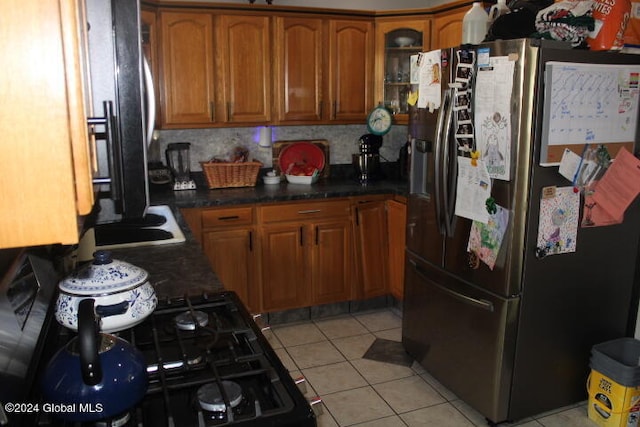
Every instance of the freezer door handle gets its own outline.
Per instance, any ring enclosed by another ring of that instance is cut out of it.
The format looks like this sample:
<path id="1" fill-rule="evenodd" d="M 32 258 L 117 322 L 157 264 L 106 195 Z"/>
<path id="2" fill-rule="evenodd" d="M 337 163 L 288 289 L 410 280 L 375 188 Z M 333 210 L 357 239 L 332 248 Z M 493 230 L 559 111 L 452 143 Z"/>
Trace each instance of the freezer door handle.
<path id="1" fill-rule="evenodd" d="M 439 110 L 437 119 L 435 141 L 434 168 L 434 183 L 435 201 L 436 219 L 439 232 L 444 235 L 446 231 L 442 215 L 443 204 L 442 200 L 443 192 L 443 164 L 444 156 L 443 151 L 445 143 L 444 138 L 445 127 L 449 118 L 449 106 L 451 103 L 451 94 L 448 90 L 444 92 L 440 110 Z"/>
<path id="2" fill-rule="evenodd" d="M 446 107 L 442 144 L 442 179 L 441 190 L 443 194 L 442 202 L 444 207 L 444 227 L 447 237 L 453 237 L 453 215 L 455 203 L 454 195 L 449 187 L 450 181 L 453 175 L 451 174 L 456 174 L 455 163 L 451 164 L 451 143 L 450 139 L 453 121 L 453 111 L 454 89 L 449 89 L 445 92 L 445 96 L 449 101 Z M 455 168 L 450 171 L 450 166 Z M 457 156 L 454 150 L 453 155 Z"/>
<path id="3" fill-rule="evenodd" d="M 490 312 L 494 312 L 494 306 L 492 302 L 484 299 L 479 299 L 457 292 L 442 285 L 429 278 L 421 267 L 413 260 L 409 260 L 409 262 L 418 276 L 422 279 L 430 283 L 442 291 L 462 302 Z"/>

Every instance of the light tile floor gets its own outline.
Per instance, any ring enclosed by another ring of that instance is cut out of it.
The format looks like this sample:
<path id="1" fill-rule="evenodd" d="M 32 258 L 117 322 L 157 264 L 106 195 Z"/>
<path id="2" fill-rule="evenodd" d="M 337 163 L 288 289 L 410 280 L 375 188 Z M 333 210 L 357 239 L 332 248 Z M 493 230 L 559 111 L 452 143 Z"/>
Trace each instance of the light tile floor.
<path id="1" fill-rule="evenodd" d="M 377 337 L 401 342 L 401 318 L 392 308 L 373 311 L 315 320 L 307 322 L 274 326 L 266 335 L 285 366 L 294 378 L 305 376 L 307 383 L 307 397 L 320 396 L 323 402 L 323 412 L 318 419 L 318 427 L 350 426 L 371 427 L 413 427 L 422 426 L 445 427 L 461 427 L 488 426 L 485 418 L 454 395 L 416 363 L 409 367 L 361 358 Z M 597 425 L 587 418 L 586 402 L 542 414 L 511 424 L 523 427 L 593 427 Z"/>

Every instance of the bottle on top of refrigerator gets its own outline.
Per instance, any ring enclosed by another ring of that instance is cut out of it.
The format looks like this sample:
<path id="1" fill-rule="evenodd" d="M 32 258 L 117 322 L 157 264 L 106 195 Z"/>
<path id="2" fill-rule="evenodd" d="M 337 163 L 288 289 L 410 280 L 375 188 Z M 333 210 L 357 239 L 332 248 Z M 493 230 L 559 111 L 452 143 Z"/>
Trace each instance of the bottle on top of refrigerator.
<path id="1" fill-rule="evenodd" d="M 483 41 L 487 33 L 489 17 L 483 7 L 481 2 L 474 2 L 472 6 L 466 14 L 463 19 L 462 44 L 478 44 Z"/>
<path id="2" fill-rule="evenodd" d="M 506 0 L 497 0 L 496 4 L 492 5 L 489 11 L 489 23 L 493 23 L 498 16 L 504 15 L 510 12 L 510 10 L 506 3 Z"/>

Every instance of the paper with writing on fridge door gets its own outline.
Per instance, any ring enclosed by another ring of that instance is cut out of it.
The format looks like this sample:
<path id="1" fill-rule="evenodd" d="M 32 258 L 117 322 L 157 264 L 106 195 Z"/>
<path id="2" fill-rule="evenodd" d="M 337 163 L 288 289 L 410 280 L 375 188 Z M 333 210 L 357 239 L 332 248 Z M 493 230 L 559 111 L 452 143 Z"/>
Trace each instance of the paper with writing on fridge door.
<path id="1" fill-rule="evenodd" d="M 418 55 L 416 62 L 418 79 L 419 84 L 417 104 L 418 108 L 428 108 L 430 112 L 441 107 L 442 87 L 441 50 L 436 50 L 428 52 L 424 52 Z M 413 71 L 410 75 L 415 75 Z"/>
<path id="2" fill-rule="evenodd" d="M 491 180 L 485 164 L 482 160 L 476 160 L 474 165 L 471 158 L 458 156 L 458 171 L 455 206 L 455 215 L 466 218 L 486 224 L 489 220 L 489 214 L 486 207 L 486 200 L 491 197 Z"/>
<path id="3" fill-rule="evenodd" d="M 491 178 L 510 181 L 511 141 L 511 116 L 510 111 L 513 88 L 514 62 L 507 57 L 490 57 L 489 66 L 478 69 L 475 85 L 473 110 L 475 122 L 477 148 L 486 164 Z"/>
<path id="4" fill-rule="evenodd" d="M 640 193 L 640 161 L 623 147 L 618 153 L 614 161 L 602 178 L 595 186 L 595 192 L 593 196 L 594 201 L 606 211 L 611 216 L 615 218 L 622 218 L 625 211 L 633 201 Z"/>
<path id="5" fill-rule="evenodd" d="M 573 186 L 567 187 L 545 187 L 540 201 L 540 209 L 537 244 L 537 256 L 541 258 L 549 255 L 576 252 L 576 240 L 579 221 L 580 193 L 575 191 Z"/>
<path id="6" fill-rule="evenodd" d="M 577 154 L 581 152 L 585 144 L 606 144 L 612 153 L 617 151 L 616 147 L 631 145 L 635 138 L 637 123 L 637 111 L 640 100 L 640 65 L 632 64 L 588 64 L 557 62 L 547 62 L 545 70 L 545 89 L 542 140 L 540 162 L 541 166 L 558 165 L 565 148 L 569 148 Z"/>
<path id="7" fill-rule="evenodd" d="M 495 213 L 490 214 L 488 222 L 484 224 L 478 221 L 473 221 L 470 232 L 469 242 L 467 247 L 467 251 L 475 255 L 478 259 L 486 264 L 493 271 L 509 221 L 509 211 L 501 206 L 497 205 Z"/>

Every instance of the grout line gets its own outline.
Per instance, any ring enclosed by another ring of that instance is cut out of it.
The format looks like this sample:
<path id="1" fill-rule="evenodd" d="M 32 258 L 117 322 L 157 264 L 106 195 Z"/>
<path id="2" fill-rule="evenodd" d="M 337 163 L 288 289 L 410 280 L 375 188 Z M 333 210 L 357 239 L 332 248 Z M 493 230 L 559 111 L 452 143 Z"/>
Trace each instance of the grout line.
<path id="1" fill-rule="evenodd" d="M 444 390 L 449 390 L 442 384 L 437 387 L 430 382 L 423 374 L 427 375 L 432 378 L 428 372 L 422 368 L 420 372 L 413 369 L 414 365 L 410 366 L 411 375 L 404 377 L 390 379 L 373 385 L 356 367 L 353 362 L 363 359 L 364 353 L 359 357 L 349 360 L 347 356 L 337 345 L 334 341 L 358 337 L 371 336 L 375 339 L 379 338 L 376 333 L 397 329 L 397 325 L 391 328 L 372 331 L 353 312 L 345 315 L 338 315 L 332 318 L 338 319 L 342 317 L 346 319 L 352 318 L 365 328 L 367 332 L 344 336 L 331 338 L 315 323 L 324 320 L 330 320 L 332 317 L 321 319 L 311 319 L 307 321 L 279 325 L 273 328 L 310 324 L 314 325 L 324 339 L 306 343 L 286 346 L 274 331 L 275 337 L 281 344 L 280 349 L 284 351 L 297 371 L 304 375 L 303 371 L 320 367 L 335 365 L 346 362 L 350 365 L 352 369 L 366 381 L 366 385 L 324 394 L 319 397 L 332 395 L 337 393 L 369 387 L 392 409 L 394 415 L 380 419 L 396 417 L 403 425 L 408 425 L 400 416 L 412 412 L 445 404 L 452 407 L 473 425 L 478 425 L 458 407 L 455 402 L 466 405 L 462 400 L 449 391 L 453 397 L 451 400 L 439 390 L 440 386 Z M 417 376 L 436 392 L 445 402 L 419 408 L 402 413 L 398 413 L 393 407 L 378 391 L 374 386 L 379 386 L 402 379 L 409 378 Z M 331 345 L 345 360 L 331 363 L 303 368 L 299 367 L 289 352 L 289 348 L 312 344 L 322 343 L 327 340 Z M 504 424 L 504 426 L 514 427 L 533 422 L 536 426 L 544 427 L 545 425 L 540 419 L 546 417 L 553 416 L 588 404 L 588 400 L 539 414 L 517 422 L 513 424 Z M 359 317 L 372 314 L 389 312 L 400 319 L 403 318 L 389 308 L 356 313 Z M 323 402 L 324 416 L 330 417 L 336 425 L 343 427 Z M 310 387 L 318 394 L 313 385 L 309 382 Z"/>

